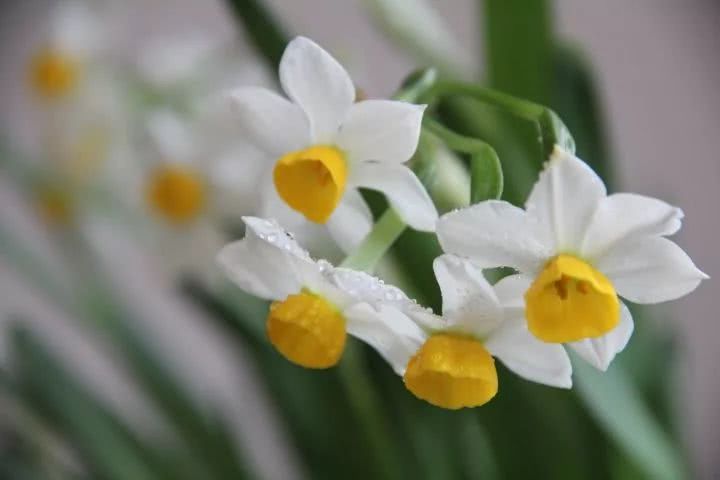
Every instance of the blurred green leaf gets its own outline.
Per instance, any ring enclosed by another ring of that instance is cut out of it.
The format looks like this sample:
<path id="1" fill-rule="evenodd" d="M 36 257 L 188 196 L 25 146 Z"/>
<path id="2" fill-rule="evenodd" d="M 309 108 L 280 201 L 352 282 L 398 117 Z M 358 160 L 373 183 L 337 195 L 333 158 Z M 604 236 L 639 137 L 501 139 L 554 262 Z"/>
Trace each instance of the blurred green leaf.
<path id="1" fill-rule="evenodd" d="M 650 479 L 685 479 L 683 462 L 676 448 L 667 436 L 660 428 L 641 399 L 641 395 L 631 382 L 619 364 L 614 365 L 606 372 L 599 372 L 580 359 L 574 358 L 573 364 L 575 372 L 575 387 L 595 418 L 607 430 L 609 434 L 637 464 Z"/>
<path id="2" fill-rule="evenodd" d="M 485 47 L 488 82 L 490 86 L 510 94 L 544 104 L 549 104 L 553 73 L 552 66 L 553 47 L 551 2 L 547 0 L 480 0 L 484 5 L 484 17 Z"/>
<path id="3" fill-rule="evenodd" d="M 127 314 L 121 306 L 111 300 L 108 289 L 103 289 L 91 294 L 91 315 L 100 320 L 110 335 L 114 345 L 120 349 L 134 376 L 149 398 L 164 415 L 188 448 L 194 451 L 198 460 L 203 462 L 208 475 L 212 472 L 215 478 L 245 478 L 249 473 L 244 460 L 238 457 L 238 453 L 232 446 L 226 424 L 219 419 L 200 410 L 173 373 L 133 329 L 128 322 Z M 94 285 L 102 285 L 101 281 L 96 277 Z"/>
<path id="4" fill-rule="evenodd" d="M 144 452 L 136 438 L 128 431 L 120 426 L 120 422 L 97 403 L 62 369 L 58 360 L 51 355 L 25 330 L 17 328 L 12 331 L 13 351 L 18 370 L 18 377 L 14 383 L 26 401 L 61 431 L 71 436 L 75 444 L 83 453 L 83 460 L 88 461 L 90 468 L 103 478 L 123 480 L 128 478 L 153 480 L 159 475 L 148 463 Z"/>

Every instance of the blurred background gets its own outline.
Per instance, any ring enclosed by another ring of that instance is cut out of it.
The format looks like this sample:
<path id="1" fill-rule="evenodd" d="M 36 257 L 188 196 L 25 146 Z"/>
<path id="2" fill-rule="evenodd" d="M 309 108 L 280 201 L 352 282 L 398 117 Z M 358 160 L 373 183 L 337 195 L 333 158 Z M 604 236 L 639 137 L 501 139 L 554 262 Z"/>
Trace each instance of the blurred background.
<path id="1" fill-rule="evenodd" d="M 638 334 L 605 377 L 573 394 L 522 383 L 504 375 L 501 396 L 479 412 L 439 412 L 412 399 L 380 359 L 358 346 L 363 371 L 310 372 L 288 365 L 267 346 L 262 334 L 263 306 L 221 282 L 211 259 L 228 234 L 217 225 L 236 225 L 238 216 L 251 211 L 252 187 L 241 183 L 255 152 L 235 143 L 230 121 L 214 109 L 218 93 L 238 84 L 274 86 L 273 38 L 301 34 L 314 39 L 346 65 L 357 86 L 371 97 L 390 96 L 413 69 L 434 64 L 445 75 L 484 83 L 555 108 L 579 141 L 578 153 L 610 181 L 614 191 L 631 191 L 668 200 L 686 212 L 679 243 L 712 278 L 720 268 L 720 257 L 713 253 L 719 231 L 720 127 L 720 3 L 713 0 L 503 1 L 320 0 L 282 1 L 139 0 L 95 2 L 5 1 L 0 6 L 0 315 L 0 474 L 12 478 L 507 478 L 720 478 L 720 374 L 720 329 L 713 302 L 718 292 L 712 280 L 682 300 L 636 311 Z M 160 227 L 142 207 L 144 183 L 171 156 L 219 178 L 213 212 L 201 226 L 182 230 Z M 70 101 L 47 100 L 32 72 L 39 55 L 57 43 L 82 60 L 88 80 Z M 448 106 L 447 123 L 470 134 L 474 124 Z M 512 143 L 515 127 L 502 118 L 501 142 Z M 520 181 L 505 192 L 521 201 L 528 186 Z M 506 179 L 512 184 L 513 163 L 504 163 Z M 477 121 L 479 137 L 493 118 Z M 591 391 L 607 394 L 589 402 L 584 397 Z M 65 14 L 60 3 L 73 4 L 76 13 Z"/>

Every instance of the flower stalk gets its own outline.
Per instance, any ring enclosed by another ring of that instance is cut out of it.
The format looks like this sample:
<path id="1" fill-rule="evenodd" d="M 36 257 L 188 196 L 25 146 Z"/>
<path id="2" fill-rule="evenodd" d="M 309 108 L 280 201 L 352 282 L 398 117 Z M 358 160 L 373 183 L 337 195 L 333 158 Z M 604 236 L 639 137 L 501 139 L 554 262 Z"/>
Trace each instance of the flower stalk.
<path id="1" fill-rule="evenodd" d="M 402 233 L 407 226 L 392 208 L 388 208 L 375 225 L 371 231 L 356 251 L 351 254 L 341 263 L 341 267 L 364 271 L 371 273 L 379 261 Z"/>

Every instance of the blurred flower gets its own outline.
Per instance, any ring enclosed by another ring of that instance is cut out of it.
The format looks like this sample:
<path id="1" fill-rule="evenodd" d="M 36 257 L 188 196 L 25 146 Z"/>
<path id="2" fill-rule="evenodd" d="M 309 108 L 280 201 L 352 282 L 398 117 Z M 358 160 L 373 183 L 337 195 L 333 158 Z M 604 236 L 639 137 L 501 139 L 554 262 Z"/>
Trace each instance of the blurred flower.
<path id="1" fill-rule="evenodd" d="M 162 245 L 161 251 L 171 270 L 177 274 L 189 273 L 198 274 L 207 279 L 212 277 L 212 258 L 225 242 L 224 234 L 221 229 L 223 220 L 239 217 L 243 212 L 242 204 L 234 205 L 223 196 L 233 194 L 216 183 L 219 168 L 224 168 L 221 146 L 247 159 L 251 165 L 258 152 L 249 144 L 243 155 L 238 153 L 239 145 L 235 142 L 223 140 L 209 134 L 213 129 L 197 121 L 193 122 L 168 109 L 162 109 L 148 114 L 146 128 L 149 142 L 144 151 L 149 161 L 138 179 L 137 188 L 128 192 L 133 198 L 127 199 L 136 205 L 141 202 L 142 210 L 149 213 L 156 244 Z M 213 117 L 209 114 L 204 120 L 210 122 Z"/>
<path id="2" fill-rule="evenodd" d="M 632 318 L 616 294 L 638 303 L 655 303 L 675 299 L 693 291 L 707 276 L 697 269 L 687 254 L 674 243 L 662 237 L 675 233 L 681 226 L 682 211 L 656 199 L 633 194 L 607 194 L 602 180 L 581 160 L 556 146 L 550 160 L 533 189 L 523 210 L 503 201 L 487 201 L 443 216 L 438 223 L 438 235 L 444 251 L 468 257 L 481 268 L 509 266 L 528 277 L 525 296 L 528 327 L 539 339 L 549 342 L 573 342 L 569 345 L 597 368 L 606 369 L 615 354 L 624 348 L 633 330 Z"/>
<path id="3" fill-rule="evenodd" d="M 51 227 L 65 227 L 71 225 L 75 217 L 75 198 L 71 191 L 64 184 L 43 179 L 43 181 L 37 182 L 32 192 L 33 196 L 34 206 L 41 220 L 47 225 Z"/>
<path id="4" fill-rule="evenodd" d="M 244 290 L 258 297 L 273 301 L 267 319 L 267 330 L 270 341 L 288 360 L 308 368 L 326 368 L 334 366 L 339 360 L 344 350 L 347 332 L 362 339 L 374 337 L 375 331 L 390 328 L 376 323 L 364 314 L 362 306 L 391 301 L 409 301 L 401 291 L 367 274 L 346 269 L 335 269 L 327 260 L 314 261 L 293 236 L 280 227 L 277 221 L 245 216 L 246 236 L 241 240 L 225 246 L 216 258 L 229 278 Z M 414 332 L 403 332 L 397 338 L 401 340 Z"/>
<path id="5" fill-rule="evenodd" d="M 420 65 L 432 65 L 438 67 L 448 75 L 472 78 L 477 76 L 476 60 L 465 44 L 458 39 L 439 13 L 440 4 L 426 0 L 364 0 L 363 3 L 381 28 L 417 59 Z"/>
<path id="6" fill-rule="evenodd" d="M 250 55 L 238 61 L 237 45 L 227 45 L 208 36 L 195 33 L 176 36 L 159 36 L 150 40 L 138 55 L 135 61 L 135 71 L 146 100 L 151 104 L 168 106 L 185 111 L 191 115 L 202 113 L 206 108 L 207 102 L 214 102 L 218 92 L 228 89 L 239 81 L 257 85 L 270 85 L 271 79 L 263 64 Z"/>
<path id="7" fill-rule="evenodd" d="M 287 228 L 304 222 L 302 216 L 314 223 L 326 225 L 333 238 L 346 251 L 356 246 L 369 231 L 372 221 L 371 213 L 356 188 L 364 187 L 381 191 L 406 223 L 419 230 L 432 231 L 437 215 L 434 205 L 414 173 L 402 163 L 413 155 L 417 146 L 424 107 L 401 102 L 382 100 L 366 100 L 355 103 L 356 93 L 352 81 L 341 65 L 318 45 L 302 36 L 289 43 L 280 64 L 280 81 L 291 102 L 265 89 L 248 87 L 236 90 L 231 94 L 243 128 L 254 142 L 268 154 L 267 172 L 259 177 L 263 198 L 262 216 L 276 218 Z"/>
<path id="8" fill-rule="evenodd" d="M 104 76 L 95 76 L 92 80 L 84 83 L 82 90 L 72 96 L 72 100 L 45 112 L 37 130 L 39 138 L 34 146 L 37 152 L 30 157 L 32 176 L 31 193 L 43 219 L 55 226 L 66 225 L 98 206 L 98 200 L 106 199 L 121 186 L 126 189 L 137 166 L 129 136 L 130 113 L 126 106 L 127 92 L 122 84 Z M 50 211 L 58 212 L 63 211 L 62 215 L 48 215 Z M 109 202 L 99 202 L 108 207 Z"/>
<path id="9" fill-rule="evenodd" d="M 441 317 L 423 310 L 385 301 L 375 308 L 367 306 L 356 308 L 351 317 L 356 324 L 380 325 L 384 328 L 374 327 L 373 335 L 365 334 L 365 339 L 389 361 L 397 373 L 403 376 L 406 387 L 416 396 L 440 407 L 452 409 L 480 406 L 493 398 L 498 391 L 498 381 L 493 356 L 499 358 L 510 370 L 529 380 L 557 387 L 571 388 L 571 364 L 562 346 L 542 342 L 529 333 L 523 314 L 522 289 L 516 278 L 508 277 L 492 287 L 483 276 L 480 270 L 467 261 L 453 255 L 445 254 L 435 260 L 434 271 L 442 292 L 443 313 Z"/>
<path id="10" fill-rule="evenodd" d="M 48 34 L 41 49 L 36 53 L 30 64 L 29 81 L 33 91 L 43 99 L 57 99 L 64 98 L 77 90 L 87 73 L 87 68 L 97 53 L 104 45 L 102 38 L 100 20 L 91 7 L 92 3 L 79 0 L 67 0 L 58 3 L 51 13 Z"/>

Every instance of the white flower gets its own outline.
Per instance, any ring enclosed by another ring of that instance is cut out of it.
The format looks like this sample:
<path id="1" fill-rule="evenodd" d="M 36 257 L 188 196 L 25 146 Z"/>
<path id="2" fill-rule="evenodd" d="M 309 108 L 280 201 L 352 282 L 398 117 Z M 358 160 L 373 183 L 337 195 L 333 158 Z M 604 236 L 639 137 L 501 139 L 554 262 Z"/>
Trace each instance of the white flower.
<path id="1" fill-rule="evenodd" d="M 414 304 L 400 290 L 364 273 L 334 267 L 324 260 L 316 261 L 299 245 L 293 236 L 280 227 L 277 221 L 245 216 L 246 236 L 241 240 L 225 246 L 217 256 L 218 262 L 231 280 L 248 293 L 272 302 L 267 321 L 267 330 L 271 343 L 289 360 L 308 368 L 327 368 L 337 364 L 343 352 L 347 333 L 363 338 L 373 336 L 376 331 L 393 331 L 394 326 L 382 324 L 378 318 L 361 315 L 364 309 L 383 308 L 379 305 L 402 305 L 407 308 Z M 409 333 L 399 329 L 391 341 L 413 341 L 414 327 Z"/>
<path id="2" fill-rule="evenodd" d="M 106 47 L 107 40 L 102 33 L 105 29 L 91 3 L 80 0 L 67 0 L 57 4 L 50 12 L 49 23 L 44 43 L 31 61 L 29 81 L 34 92 L 43 98 L 54 99 L 64 98 L 75 91 L 83 79 L 87 77 L 90 64 L 98 57 L 101 50 Z"/>
<path id="3" fill-rule="evenodd" d="M 212 127 L 216 121 L 210 116 L 200 119 L 187 119 L 168 109 L 161 109 L 149 113 L 146 120 L 146 140 L 143 151 L 145 163 L 134 182 L 127 180 L 117 186 L 127 191 L 123 192 L 127 205 L 136 206 L 146 213 L 145 219 L 152 244 L 161 246 L 160 252 L 172 276 L 190 273 L 213 282 L 212 260 L 226 240 L 220 226 L 227 221 L 240 221 L 240 216 L 254 209 L 256 205 L 243 203 L 246 199 L 238 198 L 234 188 L 228 188 L 226 180 L 236 174 L 237 162 L 227 165 L 227 157 L 232 154 L 244 159 L 251 167 L 260 152 L 250 145 L 224 138 Z M 127 188 L 128 183 L 135 183 L 135 188 Z"/>
<path id="4" fill-rule="evenodd" d="M 570 346 L 597 368 L 605 370 L 615 355 L 625 347 L 633 329 L 632 317 L 617 295 L 638 303 L 654 303 L 676 299 L 694 290 L 706 275 L 697 269 L 685 252 L 665 237 L 680 230 L 682 211 L 659 200 L 634 194 L 621 193 L 608 196 L 601 180 L 584 162 L 556 146 L 551 158 L 532 191 L 523 210 L 503 201 L 488 201 L 445 215 L 439 220 L 437 230 L 440 242 L 445 251 L 469 258 L 481 268 L 505 266 L 515 268 L 525 279 L 526 316 L 529 328 L 538 338 L 550 342 L 570 342 Z"/>
<path id="5" fill-rule="evenodd" d="M 304 218 L 318 224 L 325 224 L 333 238 L 346 251 L 355 247 L 368 232 L 372 224 L 371 213 L 356 188 L 363 187 L 381 191 L 407 224 L 418 230 L 433 231 L 437 213 L 428 195 L 414 173 L 402 163 L 410 159 L 417 147 L 424 107 L 398 101 L 378 100 L 355 101 L 355 89 L 349 76 L 340 64 L 319 46 L 306 38 L 298 37 L 287 46 L 279 67 L 281 84 L 290 101 L 268 90 L 260 88 L 239 88 L 231 96 L 242 126 L 252 141 L 268 154 L 267 172 L 258 179 L 263 191 L 262 215 L 277 218 L 284 226 L 295 225 Z"/>
<path id="6" fill-rule="evenodd" d="M 446 253 L 434 261 L 434 271 L 442 292 L 443 316 L 437 316 L 402 297 L 393 302 L 379 301 L 372 307 L 365 303 L 352 308 L 347 315 L 354 324 L 355 334 L 371 345 L 386 358 L 396 372 L 404 377 L 406 387 L 417 396 L 437 406 L 455 408 L 478 406 L 490 400 L 498 392 L 497 375 L 492 356 L 497 357 L 510 369 L 525 379 L 557 387 L 571 388 L 571 364 L 562 346 L 541 342 L 528 331 L 523 315 L 522 286 L 516 277 L 503 278 L 494 288 L 487 282 L 479 269 L 464 259 Z"/>
<path id="7" fill-rule="evenodd" d="M 242 60 L 238 59 L 237 44 L 229 45 L 196 33 L 185 33 L 178 35 L 159 35 L 151 39 L 138 54 L 135 60 L 135 70 L 143 88 L 150 93 L 154 102 L 160 102 L 177 107 L 192 113 L 202 113 L 207 107 L 207 103 L 220 103 L 227 110 L 225 95 L 218 95 L 218 91 L 224 91 L 239 82 L 261 85 L 269 85 L 273 82 L 265 66 L 250 54 L 242 55 Z M 231 125 L 218 126 L 226 131 Z M 233 134 L 237 137 L 237 131 L 233 127 Z"/>

